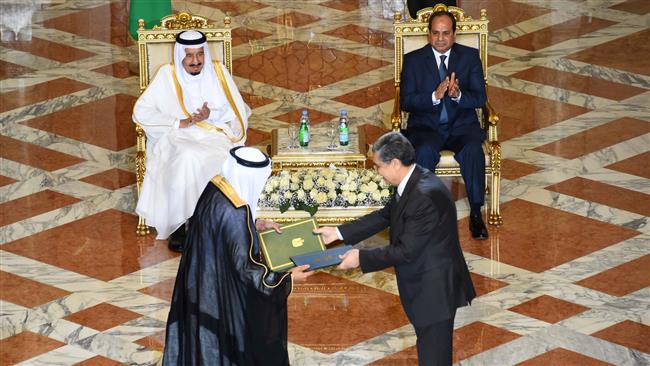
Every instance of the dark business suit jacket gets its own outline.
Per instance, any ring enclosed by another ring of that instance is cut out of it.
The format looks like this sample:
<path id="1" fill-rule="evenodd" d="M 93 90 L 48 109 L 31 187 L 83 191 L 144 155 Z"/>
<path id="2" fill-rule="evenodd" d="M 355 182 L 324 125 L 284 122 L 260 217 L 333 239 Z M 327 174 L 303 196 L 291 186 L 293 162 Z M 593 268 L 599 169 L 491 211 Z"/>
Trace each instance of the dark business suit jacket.
<path id="1" fill-rule="evenodd" d="M 461 248 L 458 237 L 456 209 L 450 193 L 438 177 L 423 168 L 416 166 L 399 201 L 394 198 L 383 208 L 352 222 L 339 226 L 340 233 L 346 243 L 356 243 L 390 226 L 390 245 L 373 249 L 361 249 L 360 254 L 360 264 L 362 272 L 371 272 L 394 266 L 402 305 L 411 323 L 418 328 L 453 317 L 456 308 L 467 305 L 476 295 Z"/>
<path id="2" fill-rule="evenodd" d="M 486 102 L 486 96 L 484 76 L 478 50 L 455 43 L 451 49 L 448 62 L 448 75 L 455 71 L 461 92 L 461 97 L 459 102 L 452 101 L 446 93 L 442 102 L 434 106 L 432 102 L 432 94 L 441 81 L 434 53 L 430 44 L 404 55 L 400 86 L 400 102 L 402 110 L 409 112 L 407 131 L 421 128 L 438 129 L 442 103 L 446 103 L 448 118 L 452 135 L 470 134 L 478 133 L 484 137 L 484 133 L 480 126 L 475 109 L 484 106 Z"/>

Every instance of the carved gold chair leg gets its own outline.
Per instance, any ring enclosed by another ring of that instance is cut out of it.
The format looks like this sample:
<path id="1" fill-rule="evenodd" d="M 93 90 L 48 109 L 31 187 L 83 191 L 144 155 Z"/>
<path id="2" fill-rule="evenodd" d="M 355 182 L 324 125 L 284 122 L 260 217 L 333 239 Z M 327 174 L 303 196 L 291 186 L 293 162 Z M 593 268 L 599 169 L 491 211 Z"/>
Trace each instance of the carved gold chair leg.
<path id="1" fill-rule="evenodd" d="M 150 229 L 146 224 L 145 219 L 142 217 L 138 216 L 138 224 L 136 230 L 136 234 L 142 236 L 147 235 L 151 233 Z"/>
<path id="2" fill-rule="evenodd" d="M 136 125 L 136 144 L 137 150 L 135 158 L 137 196 L 139 197 L 144 178 L 145 170 L 146 148 L 146 139 L 144 131 L 139 125 Z M 138 216 L 138 223 L 136 229 L 136 235 L 147 235 L 151 232 L 148 226 L 147 226 L 143 217 Z"/>
<path id="3" fill-rule="evenodd" d="M 503 225 L 503 220 L 500 213 L 500 171 L 492 172 L 491 179 L 491 187 L 489 196 L 490 198 L 490 207 L 488 217 L 488 223 L 491 225 Z"/>
<path id="4" fill-rule="evenodd" d="M 500 213 L 500 193 L 501 163 L 501 150 L 500 143 L 495 141 L 490 144 L 489 148 L 491 152 L 491 170 L 490 199 L 490 211 L 488 217 L 488 223 L 492 225 L 500 225 L 504 223 Z"/>

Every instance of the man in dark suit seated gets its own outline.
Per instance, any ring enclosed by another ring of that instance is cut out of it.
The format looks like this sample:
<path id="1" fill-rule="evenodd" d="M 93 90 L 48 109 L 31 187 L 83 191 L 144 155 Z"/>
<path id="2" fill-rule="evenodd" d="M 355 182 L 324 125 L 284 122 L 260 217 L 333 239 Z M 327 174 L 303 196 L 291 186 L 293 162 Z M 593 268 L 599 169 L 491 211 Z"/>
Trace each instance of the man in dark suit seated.
<path id="1" fill-rule="evenodd" d="M 433 12 L 429 20 L 429 44 L 404 56 L 401 78 L 401 108 L 409 113 L 407 128 L 404 132 L 415 148 L 417 164 L 433 172 L 440 160 L 440 150 L 452 150 L 460 166 L 461 174 L 465 183 L 471 211 L 470 216 L 470 229 L 473 239 L 485 239 L 489 236 L 480 212 L 485 200 L 485 158 L 482 146 L 486 134 L 480 125 L 475 109 L 484 106 L 486 102 L 486 96 L 484 76 L 478 50 L 455 43 L 456 20 L 451 13 L 443 11 Z"/>
<path id="2" fill-rule="evenodd" d="M 339 269 L 360 268 L 364 273 L 377 271 L 394 266 L 402 306 L 415 329 L 419 365 L 433 366 L 437 365 L 452 366 L 452 344 L 454 320 L 457 308 L 468 305 L 476 295 L 470 275 L 459 243 L 456 210 L 451 194 L 439 178 L 429 171 L 414 164 L 415 152 L 408 140 L 401 133 L 391 132 L 379 138 L 373 146 L 373 160 L 378 173 L 390 184 L 396 187 L 395 194 L 386 206 L 359 219 L 339 226 L 320 227 L 313 232 L 321 234 L 326 244 L 338 239 L 350 244 L 354 244 L 390 227 L 390 245 L 377 248 L 352 249 L 344 254 Z"/>

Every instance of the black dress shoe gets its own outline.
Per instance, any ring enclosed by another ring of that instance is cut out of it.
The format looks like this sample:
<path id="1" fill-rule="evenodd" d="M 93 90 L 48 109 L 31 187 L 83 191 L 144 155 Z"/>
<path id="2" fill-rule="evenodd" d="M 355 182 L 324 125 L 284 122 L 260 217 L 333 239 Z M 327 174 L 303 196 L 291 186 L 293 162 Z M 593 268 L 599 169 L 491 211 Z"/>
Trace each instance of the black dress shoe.
<path id="1" fill-rule="evenodd" d="M 171 234 L 168 240 L 168 248 L 173 251 L 182 253 L 183 251 L 186 239 L 186 231 L 184 224 Z"/>
<path id="2" fill-rule="evenodd" d="M 479 240 L 484 240 L 488 238 L 488 232 L 486 227 L 483 221 L 482 216 L 479 212 L 478 214 L 470 214 L 469 227 L 470 231 L 473 238 Z"/>

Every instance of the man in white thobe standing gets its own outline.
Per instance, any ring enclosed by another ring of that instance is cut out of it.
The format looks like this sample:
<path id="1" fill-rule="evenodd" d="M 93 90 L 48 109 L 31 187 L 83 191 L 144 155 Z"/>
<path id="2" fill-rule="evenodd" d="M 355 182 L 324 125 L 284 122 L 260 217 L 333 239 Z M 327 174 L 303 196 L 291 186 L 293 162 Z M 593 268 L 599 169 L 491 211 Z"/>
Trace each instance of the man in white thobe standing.
<path id="1" fill-rule="evenodd" d="M 143 128 L 147 136 L 146 171 L 135 213 L 145 218 L 147 225 L 155 227 L 157 231 L 157 239 L 169 239 L 170 250 L 181 251 L 185 240 L 185 223 L 192 215 L 201 193 L 214 175 L 218 174 L 231 148 L 244 145 L 250 109 L 243 100 L 231 76 L 223 64 L 212 62 L 204 33 L 192 30 L 179 33 L 176 38 L 173 63 L 161 67 L 147 88 L 135 104 L 132 120 Z"/>

